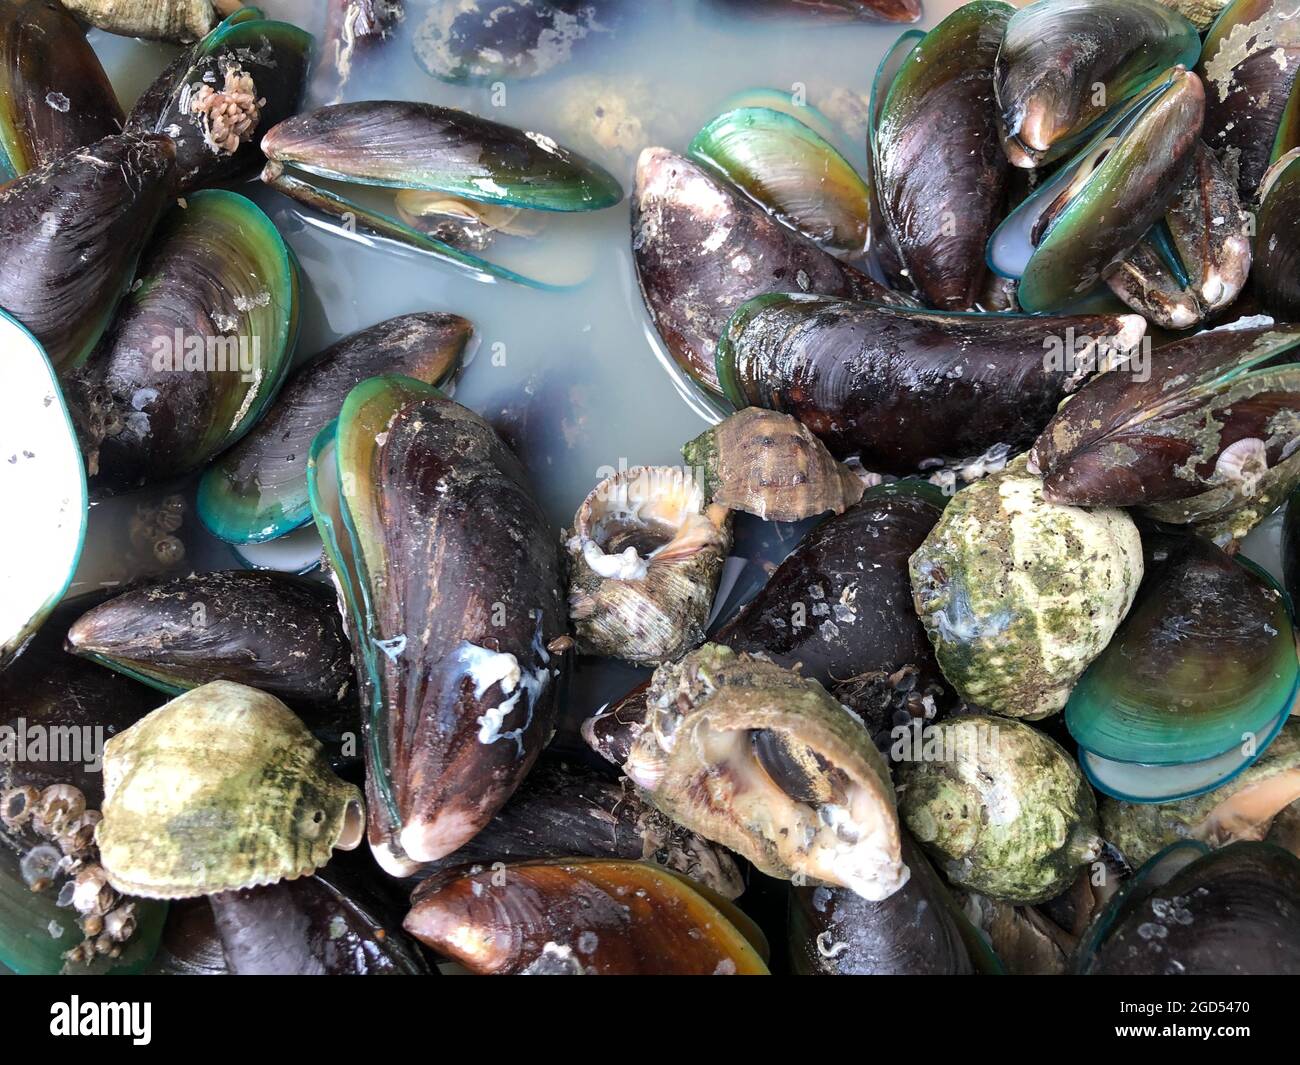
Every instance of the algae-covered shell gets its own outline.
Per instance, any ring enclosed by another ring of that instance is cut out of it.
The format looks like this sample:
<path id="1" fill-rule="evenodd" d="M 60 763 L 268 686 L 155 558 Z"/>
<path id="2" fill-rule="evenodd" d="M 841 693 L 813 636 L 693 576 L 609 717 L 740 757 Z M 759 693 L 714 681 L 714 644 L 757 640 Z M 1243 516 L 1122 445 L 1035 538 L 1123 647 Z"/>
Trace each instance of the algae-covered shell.
<path id="1" fill-rule="evenodd" d="M 97 835 L 103 865 L 113 886 L 126 893 L 147 898 L 182 898 L 262 885 L 312 873 L 328 861 L 335 847 L 351 850 L 364 838 L 364 814 L 360 790 L 331 774 L 322 748 L 302 723 L 277 698 L 233 682 L 215 681 L 179 696 L 107 742 L 104 751 L 104 803 Z"/>
<path id="2" fill-rule="evenodd" d="M 1120 510 L 1088 510 L 1046 502 L 1042 481 L 1026 472 L 1023 457 L 1001 471 L 957 493 L 923 546 L 909 560 L 915 607 L 925 625 L 944 674 L 968 702 L 984 710 L 1017 718 L 1040 719 L 1061 710 L 1081 673 L 1104 648 L 1130 608 L 1143 574 L 1142 544 L 1133 520 Z"/>
<path id="3" fill-rule="evenodd" d="M 649 721 L 633 743 L 623 769 L 665 814 L 689 828 L 742 854 L 764 873 L 783 879 L 803 877 L 848 888 L 873 902 L 889 897 L 906 883 L 909 872 L 901 857 L 899 828 L 889 771 L 864 727 L 820 685 L 764 660 L 711 644 L 656 672 L 648 697 Z"/>
<path id="4" fill-rule="evenodd" d="M 1197 840 L 1215 848 L 1237 841 L 1265 839 L 1276 816 L 1292 803 L 1300 800 L 1300 721 L 1290 721 L 1258 761 L 1223 786 L 1201 795 L 1168 804 L 1130 803 L 1103 797 L 1100 813 L 1105 838 L 1134 866 L 1140 865 L 1164 848 L 1183 839 Z"/>
<path id="5" fill-rule="evenodd" d="M 679 467 L 634 467 L 606 478 L 591 492 L 579 510 L 566 542 L 570 563 L 569 613 L 582 653 L 616 656 L 630 662 L 655 664 L 679 657 L 702 640 L 724 561 L 731 544 L 730 515 L 725 507 L 707 503 L 702 485 Z"/>
<path id="6" fill-rule="evenodd" d="M 707 494 L 714 503 L 771 521 L 794 522 L 831 510 L 838 515 L 861 498 L 867 484 L 852 469 L 836 461 L 817 437 L 804 425 L 788 414 L 751 407 L 734 414 L 683 447 L 685 461 L 703 474 Z"/>
<path id="7" fill-rule="evenodd" d="M 920 735 L 913 759 L 900 766 L 900 813 L 906 826 L 926 848 L 952 883 L 991 897 L 1022 904 L 1045 901 L 1065 892 L 1083 866 L 1097 858 L 1101 848 L 1094 797 L 1074 761 L 1052 740 L 1023 722 L 972 714 L 928 727 Z"/>

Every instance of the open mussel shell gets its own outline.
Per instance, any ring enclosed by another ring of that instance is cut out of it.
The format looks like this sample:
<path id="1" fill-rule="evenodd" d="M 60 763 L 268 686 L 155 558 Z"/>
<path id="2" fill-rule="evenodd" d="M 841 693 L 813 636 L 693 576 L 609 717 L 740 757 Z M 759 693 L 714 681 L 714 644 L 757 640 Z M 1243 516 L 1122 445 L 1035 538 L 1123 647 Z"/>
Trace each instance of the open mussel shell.
<path id="1" fill-rule="evenodd" d="M 994 713 L 1037 721 L 1061 710 L 1080 675 L 1108 644 L 1136 596 L 1143 572 L 1142 546 L 1137 528 L 1127 513 L 1111 509 L 1090 510 L 1047 502 L 1041 481 L 1027 472 L 1023 457 L 994 474 L 958 492 L 923 545 L 910 559 L 914 606 L 928 632 L 944 674 L 968 703 Z"/>
<path id="2" fill-rule="evenodd" d="M 88 417 L 82 428 L 83 445 L 98 450 L 91 462 L 99 488 L 120 490 L 194 471 L 241 438 L 264 412 L 288 372 L 298 334 L 299 284 L 296 263 L 272 222 L 247 198 L 222 190 L 205 190 L 190 197 L 166 218 L 141 264 L 138 278 L 98 350 L 83 369 L 72 392 Z"/>
<path id="3" fill-rule="evenodd" d="M 210 900 L 215 928 L 229 972 L 234 975 L 340 975 L 359 976 L 428 975 L 429 969 L 420 949 L 401 929 L 402 911 L 369 887 L 360 873 L 337 858 L 313 875 L 265 886 L 213 895 Z"/>
<path id="4" fill-rule="evenodd" d="M 1268 843 L 1240 842 L 1208 854 L 1194 843 L 1184 842 L 1155 855 L 1093 925 L 1078 952 L 1077 972 L 1100 975 L 1300 975 L 1300 859 Z"/>
<path id="5" fill-rule="evenodd" d="M 489 247 L 500 237 L 536 237 L 545 227 L 543 213 L 510 206 L 477 202 L 436 192 L 403 189 L 397 192 L 394 201 L 398 216 L 406 225 L 459 249 L 471 251 L 481 251 Z"/>
<path id="6" fill-rule="evenodd" d="M 409 378 L 379 377 L 352 390 L 335 425 L 316 438 L 309 474 L 312 507 L 345 605 L 362 699 L 371 847 L 385 869 L 406 876 L 418 863 L 439 860 L 470 840 L 510 797 L 552 732 L 562 660 L 547 647 L 564 632 L 558 545 L 519 462 L 485 421 L 429 386 Z"/>
<path id="7" fill-rule="evenodd" d="M 702 641 L 725 560 L 731 545 L 731 515 L 725 506 L 708 503 L 703 484 L 682 468 L 645 466 L 614 473 L 595 487 L 580 507 L 564 540 L 570 563 L 568 609 L 580 653 L 613 656 L 636 664 L 657 664 L 677 658 Z"/>
<path id="8" fill-rule="evenodd" d="M 985 246 L 1004 213 L 1008 162 L 998 146 L 992 70 L 1005 29 L 1015 10 L 1008 4 L 983 0 L 961 6 L 915 46 L 890 84 L 877 86 L 881 97 L 870 135 L 873 179 L 883 220 L 903 271 L 929 305 L 942 310 L 972 310 L 980 302 L 986 282 Z"/>
<path id="9" fill-rule="evenodd" d="M 214 680 L 230 680 L 266 691 L 292 706 L 318 734 L 335 740 L 345 728 L 354 727 L 355 706 L 350 651 L 329 585 L 280 573 L 236 570 L 192 574 L 149 584 L 117 595 L 83 614 L 67 632 L 67 649 L 174 696 Z"/>
<path id="10" fill-rule="evenodd" d="M 1261 202 L 1256 221 L 1254 289 L 1263 308 L 1282 322 L 1300 322 L 1300 151 L 1287 153 L 1268 174 L 1261 189 Z"/>
<path id="11" fill-rule="evenodd" d="M 239 0 L 66 0 L 64 6 L 90 25 L 118 35 L 179 43 L 190 43 L 202 37 L 212 29 L 220 18 L 238 11 L 241 6 Z"/>
<path id="12" fill-rule="evenodd" d="M 118 301 L 132 283 L 136 263 L 159 218 L 171 200 L 175 175 L 175 148 L 167 137 L 122 134 L 105 137 L 82 151 L 66 154 L 0 188 L 0 307 L 24 324 L 41 343 L 59 374 L 84 362 L 107 326 Z"/>
<path id="13" fill-rule="evenodd" d="M 183 694 L 108 741 L 104 751 L 104 804 L 96 838 L 109 882 L 125 893 L 150 898 L 182 898 L 268 884 L 310 874 L 328 861 L 335 847 L 352 850 L 364 838 L 364 814 L 360 791 L 331 774 L 322 747 L 298 718 L 273 696 L 230 681 L 215 681 Z"/>
<path id="14" fill-rule="evenodd" d="M 125 119 L 111 84 L 97 56 L 76 20 L 55 0 L 9 0 L 0 7 L 0 178 L 11 180 L 66 153 L 119 132 Z"/>
<path id="15" fill-rule="evenodd" d="M 695 161 L 709 167 L 786 223 L 827 250 L 847 258 L 861 257 L 868 249 L 872 208 L 870 189 L 844 157 L 813 128 L 788 113 L 763 107 L 746 107 L 726 112 L 711 121 L 692 141 L 687 154 Z"/>
<path id="16" fill-rule="evenodd" d="M 427 881 L 416 890 L 404 928 L 436 952 L 461 963 L 474 974 L 599 975 L 767 975 L 767 945 L 760 931 L 735 907 L 688 878 L 649 863 L 590 859 L 554 859 L 512 863 L 487 870 L 442 874 Z"/>
<path id="17" fill-rule="evenodd" d="M 903 300 L 861 272 L 842 262 L 775 219 L 769 212 L 713 173 L 663 148 L 647 148 L 638 161 L 635 192 L 633 198 L 632 247 L 640 288 L 652 321 L 677 366 L 710 392 L 721 392 L 715 367 L 715 346 L 733 312 L 747 300 L 765 293 L 790 290 L 889 302 Z"/>
<path id="18" fill-rule="evenodd" d="M 422 877 L 466 865 L 548 858 L 612 858 L 652 862 L 693 879 L 725 898 L 734 899 L 744 891 L 744 879 L 730 852 L 665 817 L 626 781 L 615 783 L 587 768 L 544 757 L 525 779 L 509 801 L 478 835 L 450 856 L 420 869 Z"/>
<path id="19" fill-rule="evenodd" d="M 647 724 L 633 742 L 623 769 L 661 811 L 681 824 L 743 855 L 764 873 L 784 880 L 800 877 L 847 888 L 874 902 L 888 897 L 905 884 L 909 873 L 900 856 L 899 828 L 889 770 L 862 725 L 820 685 L 761 658 L 709 644 L 656 672 L 649 694 Z"/>
<path id="20" fill-rule="evenodd" d="M 1208 87 L 1204 139 L 1237 179 L 1242 202 L 1255 203 L 1284 121 L 1283 117 L 1296 82 L 1297 65 L 1300 60 L 1300 2 L 1296 0 L 1232 0 L 1208 31 L 1197 71 Z"/>
<path id="21" fill-rule="evenodd" d="M 232 14 L 164 70 L 137 102 L 126 120 L 128 130 L 167 134 L 175 142 L 177 164 L 183 191 L 187 191 L 246 176 L 262 164 L 257 144 L 263 133 L 299 109 L 312 47 L 311 35 L 291 24 L 262 18 L 259 9 L 249 7 Z"/>
<path id="22" fill-rule="evenodd" d="M 1173 542 L 1153 566 L 1128 618 L 1076 687 L 1066 709 L 1066 724 L 1080 748 L 1083 769 L 1096 788 L 1129 802 L 1164 802 L 1215 789 L 1250 764 L 1271 743 L 1291 709 L 1300 679 L 1289 609 L 1283 594 L 1262 571 L 1238 561 L 1199 536 Z"/>
<path id="23" fill-rule="evenodd" d="M 542 210 L 571 212 L 597 210 L 615 205 L 623 198 L 620 184 L 602 168 L 539 133 L 529 133 L 453 109 L 405 101 L 372 101 L 328 106 L 285 120 L 262 138 L 262 150 L 270 161 L 327 179 L 391 188 L 436 191 L 484 202 Z"/>
<path id="24" fill-rule="evenodd" d="M 770 294 L 743 304 L 727 323 L 717 346 L 717 373 L 723 389 L 735 407 L 758 406 L 791 414 L 818 435 L 837 458 L 857 454 L 866 469 L 905 475 L 940 464 L 975 459 L 1000 444 L 1013 451 L 1026 447 L 1053 416 L 1062 398 L 1092 371 L 1124 360 L 1143 338 L 1146 323 L 1137 315 L 1087 315 L 1068 317 L 969 314 L 915 311 L 822 296 Z"/>
<path id="25" fill-rule="evenodd" d="M 876 673 L 887 677 L 910 665 L 919 670 L 914 689 L 917 702 L 935 694 L 931 689 L 944 683 L 923 628 L 909 616 L 912 612 L 908 561 L 938 520 L 946 501 L 937 488 L 919 480 L 868 489 L 862 501 L 819 525 L 803 539 L 752 600 L 714 636 L 714 640 L 741 652 L 762 653 L 785 667 L 800 663 L 805 675 L 824 684 Z"/>
<path id="26" fill-rule="evenodd" d="M 1099 855 L 1101 847 L 1094 797 L 1073 759 L 1053 740 L 1025 723 L 991 716 L 965 715 L 923 729 L 911 754 L 897 766 L 900 776 L 900 814 L 905 824 L 953 884 L 990 897 L 1019 904 L 1043 902 L 1065 892 L 1081 869 Z"/>
<path id="27" fill-rule="evenodd" d="M 860 499 L 867 483 L 855 471 L 833 459 L 819 439 L 804 425 L 786 414 L 750 407 L 735 413 L 682 447 L 686 462 L 703 476 L 707 495 L 712 502 L 771 521 L 794 522 L 830 511 L 839 514 Z"/>
<path id="28" fill-rule="evenodd" d="M 1062 157 L 1083 140 L 1098 123 L 1143 90 L 1163 72 L 1173 66 L 1193 67 L 1200 54 L 1200 39 L 1194 24 L 1155 0 L 1039 0 L 1013 15 L 996 60 L 997 99 L 1008 158 L 1017 166 L 1034 168 Z"/>
<path id="29" fill-rule="evenodd" d="M 1242 208 L 1235 182 L 1204 143 L 1200 143 L 1187 178 L 1162 221 L 1106 276 L 1107 283 L 1114 293 L 1154 324 L 1172 331 L 1186 330 L 1231 305 L 1242 291 L 1251 268 L 1251 217 Z"/>
<path id="30" fill-rule="evenodd" d="M 729 12 L 743 13 L 750 16 L 813 15 L 829 20 L 904 23 L 916 22 L 923 16 L 922 0 L 712 0 L 717 6 Z"/>
<path id="31" fill-rule="evenodd" d="M 497 79 L 519 79 L 541 76 L 568 62 L 575 51 L 598 43 L 618 27 L 630 5 L 626 0 L 462 0 L 458 3 L 434 3 L 424 22 L 416 29 L 413 45 L 416 60 L 430 76 L 449 81 L 491 81 Z"/>
<path id="32" fill-rule="evenodd" d="M 472 323 L 454 314 L 424 312 L 397 317 L 342 339 L 290 376 L 266 415 L 247 436 L 209 468 L 200 483 L 197 505 L 199 517 L 214 534 L 231 543 L 250 544 L 273 540 L 311 521 L 307 486 L 307 467 L 312 439 L 336 417 L 349 391 L 363 380 L 384 373 L 398 373 L 441 386 L 448 385 L 473 352 L 475 341 Z"/>
<path id="33" fill-rule="evenodd" d="M 1178 66 L 1164 75 L 1115 117 L 1107 121 L 1083 150 L 1058 170 L 1005 219 L 988 242 L 988 263 L 998 275 L 1019 280 L 1017 295 L 1020 306 L 1028 312 L 1054 311 L 1088 295 L 1107 271 L 1132 250 L 1164 215 L 1186 179 L 1200 142 L 1206 93 L 1199 78 Z"/>
<path id="34" fill-rule="evenodd" d="M 1204 794 L 1172 802 L 1135 804 L 1105 797 L 1100 808 L 1104 836 L 1132 866 L 1140 865 L 1162 849 L 1182 839 L 1193 839 L 1217 848 L 1241 840 L 1258 840 L 1266 838 L 1275 819 L 1292 804 L 1300 801 L 1300 721 L 1288 722 L 1260 757 L 1227 782 Z"/>
<path id="35" fill-rule="evenodd" d="M 916 843 L 904 831 L 901 851 L 912 876 L 897 893 L 879 902 L 868 901 L 846 889 L 825 886 L 797 885 L 791 887 L 788 932 L 791 971 L 797 975 L 967 975 L 978 971 L 996 971 L 997 963 L 956 905 L 951 894 Z"/>
<path id="36" fill-rule="evenodd" d="M 4 385 L 0 393 L 0 496 L 30 509 L 21 519 L 4 523 L 0 538 L 0 663 L 2 670 L 20 651 L 66 591 L 80 558 L 86 529 L 88 498 L 80 450 L 53 366 L 35 337 L 11 317 L 0 311 L 0 357 L 4 366 Z"/>
<path id="37" fill-rule="evenodd" d="M 1259 521 L 1285 499 L 1296 441 L 1296 411 L 1300 396 L 1300 374 L 1290 361 L 1300 340 L 1300 327 L 1272 326 L 1264 319 L 1202 333 L 1157 349 L 1141 367 L 1101 375 L 1084 386 L 1048 424 L 1030 454 L 1031 467 L 1043 475 L 1048 500 L 1080 506 L 1129 506 L 1161 504 L 1151 515 L 1165 522 L 1198 522 L 1207 508 L 1242 509 Z"/>

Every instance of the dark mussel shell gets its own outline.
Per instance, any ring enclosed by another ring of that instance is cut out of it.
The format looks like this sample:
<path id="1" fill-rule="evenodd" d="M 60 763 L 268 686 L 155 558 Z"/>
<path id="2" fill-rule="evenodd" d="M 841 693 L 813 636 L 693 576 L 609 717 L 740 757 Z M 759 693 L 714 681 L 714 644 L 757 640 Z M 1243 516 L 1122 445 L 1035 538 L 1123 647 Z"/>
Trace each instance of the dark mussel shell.
<path id="1" fill-rule="evenodd" d="M 192 976 L 207 976 L 230 975 L 230 970 L 216 927 L 208 897 L 192 898 L 170 902 L 157 953 L 143 975 Z"/>
<path id="2" fill-rule="evenodd" d="M 1243 203 L 1255 203 L 1274 149 L 1300 65 L 1300 0 L 1233 0 L 1207 33 L 1197 71 L 1205 82 L 1207 91 L 1204 139 L 1236 177 Z"/>
<path id="3" fill-rule="evenodd" d="M 858 453 L 866 469 L 905 475 L 935 465 L 978 458 L 1000 443 L 1015 451 L 1030 443 L 1082 377 L 1132 351 L 1145 333 L 1145 322 L 1136 315 L 1059 317 L 947 314 L 906 310 L 826 297 L 772 294 L 745 303 L 728 322 L 717 347 L 718 374 L 727 397 L 738 407 L 757 405 L 791 414 L 812 429 L 838 458 Z"/>
<path id="4" fill-rule="evenodd" d="M 1190 68 L 1199 56 L 1200 42 L 1195 27 L 1165 4 L 1150 0 L 1051 0 L 1030 5 L 1012 18 L 996 62 L 997 98 L 1009 157 L 1016 166 L 1035 168 L 1062 156 L 1078 143 L 1096 123 L 1148 86 L 1162 71 L 1179 64 Z"/>
<path id="5" fill-rule="evenodd" d="M 249 430 L 276 394 L 289 368 L 298 333 L 299 285 L 296 261 L 273 224 L 250 199 L 222 190 L 203 190 L 167 215 L 141 263 L 139 277 L 99 346 L 69 391 L 82 415 L 78 429 L 96 487 L 109 493 L 189 473 L 205 464 Z"/>
<path id="6" fill-rule="evenodd" d="M 527 773 L 553 729 L 563 658 L 547 649 L 565 630 L 558 540 L 536 501 L 520 463 L 483 419 L 414 379 L 382 376 L 357 385 L 345 403 L 335 430 L 318 436 L 309 473 L 313 510 L 346 605 L 362 700 L 371 847 L 387 870 L 408 876 L 418 863 L 438 860 L 462 846 L 487 824 Z"/>
<path id="7" fill-rule="evenodd" d="M 715 347 L 729 317 L 743 302 L 761 294 L 791 290 L 889 302 L 901 299 L 858 270 L 839 261 L 806 238 L 785 227 L 752 200 L 687 159 L 662 148 L 648 148 L 639 159 L 632 208 L 632 247 L 641 291 L 651 319 L 678 367 L 715 394 L 721 390 L 715 367 Z"/>
<path id="8" fill-rule="evenodd" d="M 282 121 L 262 138 L 262 151 L 274 163 L 333 180 L 389 188 L 437 191 L 481 202 L 560 212 L 599 210 L 619 203 L 623 194 L 619 183 L 601 167 L 538 133 L 530 133 L 454 109 L 410 101 L 364 101 L 323 107 Z"/>
<path id="9" fill-rule="evenodd" d="M 831 20 L 903 23 L 914 23 L 923 16 L 922 0 L 712 0 L 715 4 L 727 10 L 752 15 L 814 15 Z"/>
<path id="10" fill-rule="evenodd" d="M 232 680 L 273 694 L 304 715 L 307 725 L 331 740 L 356 723 L 350 650 L 331 589 L 323 583 L 271 571 L 238 570 L 192 574 L 147 585 L 114 597 L 83 614 L 67 632 L 67 649 L 174 696 L 217 679 Z"/>
<path id="11" fill-rule="evenodd" d="M 575 48 L 583 47 L 588 38 L 606 36 L 618 28 L 629 5 L 627 0 L 464 0 L 456 4 L 434 3 L 425 21 L 416 31 L 413 46 L 417 62 L 432 77 L 453 81 L 531 78 L 542 75 L 569 61 Z"/>
<path id="12" fill-rule="evenodd" d="M 939 489 L 923 481 L 910 481 L 869 489 L 860 502 L 824 522 L 806 536 L 753 599 L 713 639 L 740 652 L 762 653 L 780 665 L 802 664 L 801 673 L 826 685 L 867 674 L 892 674 L 908 665 L 919 669 L 916 687 L 918 699 L 932 686 L 944 684 L 924 630 L 912 611 L 908 560 L 936 523 L 946 501 Z"/>
<path id="13" fill-rule="evenodd" d="M 416 889 L 404 928 L 434 950 L 459 962 L 476 974 L 721 975 L 765 975 L 766 945 L 756 927 L 731 905 L 685 877 L 647 863 L 612 860 L 557 859 L 508 864 L 492 870 L 435 876 Z"/>
<path id="14" fill-rule="evenodd" d="M 327 0 L 326 21 L 319 61 L 313 77 L 313 88 L 316 93 L 331 96 L 330 102 L 340 102 L 356 63 L 372 60 L 383 43 L 389 39 L 406 16 L 404 0 Z"/>
<path id="15" fill-rule="evenodd" d="M 505 806 L 474 839 L 448 857 L 419 871 L 426 876 L 457 866 L 543 858 L 579 857 L 648 860 L 694 879 L 725 898 L 735 898 L 744 891 L 744 881 L 733 857 L 723 848 L 671 821 L 645 800 L 629 782 L 615 783 L 591 770 L 544 758 L 531 772 Z"/>
<path id="16" fill-rule="evenodd" d="M 197 506 L 200 518 L 213 533 L 234 544 L 260 543 L 280 536 L 312 520 L 307 490 L 307 467 L 312 439 L 337 415 L 349 391 L 364 379 L 384 373 L 401 373 L 442 387 L 448 384 L 474 351 L 474 330 L 470 322 L 454 314 L 427 312 L 399 316 L 342 339 L 290 376 L 265 417 L 247 435 L 206 472 L 200 484 Z"/>
<path id="17" fill-rule="evenodd" d="M 141 96 L 127 118 L 127 130 L 167 134 L 175 141 L 178 170 L 183 192 L 246 176 L 261 165 L 262 157 L 257 145 L 262 133 L 297 111 L 303 93 L 312 45 L 311 35 L 287 23 L 263 19 L 256 8 L 244 8 L 232 15 L 168 66 Z"/>
<path id="18" fill-rule="evenodd" d="M 1256 220 L 1254 290 L 1266 312 L 1285 322 L 1300 322 L 1300 153 L 1290 152 L 1268 174 L 1261 189 L 1261 201 Z M 1300 64 L 1300 49 L 1295 60 Z"/>
<path id="19" fill-rule="evenodd" d="M 137 260 L 172 195 L 175 175 L 175 147 L 167 137 L 120 134 L 104 138 L 80 152 L 64 155 L 0 188 L 0 305 L 30 330 L 42 344 L 59 373 L 83 363 L 107 326 L 118 302 L 133 280 Z"/>
<path id="20" fill-rule="evenodd" d="M 1285 587 L 1293 604 L 1300 601 L 1300 487 L 1292 492 L 1287 501 L 1282 530 L 1281 553 L 1284 581 Z"/>
<path id="21" fill-rule="evenodd" d="M 788 932 L 791 970 L 797 975 L 971 975 L 977 969 L 967 939 L 976 935 L 959 912 L 950 892 L 907 832 L 902 833 L 902 854 L 912 875 L 901 889 L 883 901 L 871 902 L 843 887 L 796 885 L 791 888 Z M 987 960 L 987 949 L 979 951 L 981 964 Z"/>
<path id="22" fill-rule="evenodd" d="M 901 265 L 928 305 L 942 310 L 969 311 L 981 303 L 986 286 L 985 248 L 1004 212 L 1009 164 L 998 144 L 992 68 L 1013 9 L 1006 3 L 983 1 L 962 6 L 917 44 L 890 87 L 871 132 L 873 173 L 880 210 Z"/>
<path id="23" fill-rule="evenodd" d="M 419 947 L 401 929 L 401 911 L 367 887 L 363 878 L 338 858 L 314 874 L 259 887 L 214 895 L 210 900 L 216 928 L 231 975 L 426 975 L 430 971 Z"/>
<path id="24" fill-rule="evenodd" d="M 592 750 L 619 768 L 627 761 L 633 743 L 647 722 L 649 711 L 647 702 L 650 684 L 649 680 L 640 684 L 614 703 L 604 706 L 581 724 L 582 738 Z"/>
<path id="25" fill-rule="evenodd" d="M 1239 842 L 1195 859 L 1165 880 L 1154 872 L 1170 858 L 1169 850 L 1155 856 L 1140 873 L 1131 890 L 1098 919 L 1080 952 L 1078 972 L 1101 975 L 1300 975 L 1300 859 L 1269 843 Z"/>
<path id="26" fill-rule="evenodd" d="M 1042 476 L 1048 501 L 1084 506 L 1131 506 L 1185 500 L 1217 489 L 1243 500 L 1258 499 L 1274 471 L 1290 456 L 1295 444 L 1300 380 L 1289 360 L 1300 341 L 1300 327 L 1258 326 L 1207 331 L 1155 350 L 1145 373 L 1104 373 L 1085 385 L 1048 424 L 1031 451 L 1031 469 Z"/>
<path id="27" fill-rule="evenodd" d="M 97 56 L 76 20 L 54 0 L 8 0 L 0 6 L 0 179 L 11 180 L 62 155 L 120 131 L 125 119 L 111 84 Z"/>

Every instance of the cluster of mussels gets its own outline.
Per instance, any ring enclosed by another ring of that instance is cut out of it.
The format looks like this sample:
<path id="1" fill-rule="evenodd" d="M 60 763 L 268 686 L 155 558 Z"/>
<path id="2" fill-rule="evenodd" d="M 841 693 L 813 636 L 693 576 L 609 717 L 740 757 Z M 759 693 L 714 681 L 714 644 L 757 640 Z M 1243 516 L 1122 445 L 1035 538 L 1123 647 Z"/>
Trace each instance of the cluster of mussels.
<path id="1" fill-rule="evenodd" d="M 0 537 L 0 966 L 17 972 L 711 974 L 1300 972 L 1300 724 L 1289 720 L 1300 682 L 1290 596 L 1240 543 L 1300 491 L 1300 139 L 1300 0 L 977 0 L 890 48 L 871 86 L 865 152 L 800 98 L 767 89 L 734 100 L 685 150 L 644 149 L 632 198 L 632 256 L 647 310 L 671 359 L 719 417 L 683 449 L 684 465 L 624 468 L 596 485 L 558 539 L 520 462 L 490 423 L 449 396 L 478 342 L 472 322 L 439 310 L 394 317 L 300 359 L 301 276 L 293 253 L 258 205 L 224 185 L 254 177 L 299 205 L 488 280 L 550 287 L 482 256 L 500 240 L 535 237 L 548 213 L 601 211 L 624 198 L 615 177 L 549 136 L 418 101 L 350 101 L 302 111 L 304 90 L 343 101 L 354 64 L 381 48 L 408 15 L 400 0 L 331 0 L 318 36 L 229 0 L 0 0 L 0 492 L 24 513 Z M 419 64 L 447 80 L 539 76 L 625 26 L 619 0 L 436 3 L 412 38 Z M 150 488 L 121 546 L 143 554 L 148 580 L 72 596 L 91 501 Z M 124 115 L 84 25 L 186 46 Z M 907 23 L 922 17 L 915 0 L 713 0 L 727 9 Z M 566 727 L 567 677 L 601 657 L 650 673 L 622 698 Z M 176 576 L 186 477 L 197 482 L 197 518 L 251 568 Z M 736 580 L 765 522 L 803 539 L 752 588 Z M 1300 589 L 1300 519 L 1283 528 L 1286 577 Z"/>

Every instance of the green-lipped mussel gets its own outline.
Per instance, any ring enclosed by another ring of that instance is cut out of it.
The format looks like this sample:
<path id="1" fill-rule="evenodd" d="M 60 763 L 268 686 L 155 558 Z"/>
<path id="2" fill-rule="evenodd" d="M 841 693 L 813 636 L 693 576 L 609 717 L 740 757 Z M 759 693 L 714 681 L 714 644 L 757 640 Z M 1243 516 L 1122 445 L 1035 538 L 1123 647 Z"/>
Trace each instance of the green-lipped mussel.
<path id="1" fill-rule="evenodd" d="M 1132 612 L 1075 688 L 1066 707 L 1065 722 L 1080 748 L 1081 766 L 1097 789 L 1130 802 L 1164 802 L 1210 791 L 1240 772 L 1266 749 L 1291 711 L 1300 678 L 1289 608 L 1283 593 L 1261 570 L 1232 558 L 1205 539 L 1193 536 L 1158 543 Z"/>
<path id="2" fill-rule="evenodd" d="M 316 437 L 308 476 L 312 506 L 344 609 L 361 694 L 372 849 L 384 868 L 401 876 L 455 851 L 484 827 L 527 773 L 553 729 L 563 657 L 547 648 L 565 631 L 558 542 L 532 494 L 520 463 L 483 419 L 415 379 L 389 376 L 368 379 L 351 391 L 336 422 Z"/>

